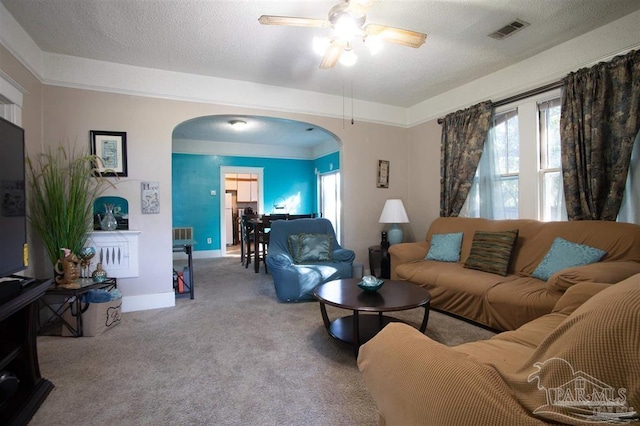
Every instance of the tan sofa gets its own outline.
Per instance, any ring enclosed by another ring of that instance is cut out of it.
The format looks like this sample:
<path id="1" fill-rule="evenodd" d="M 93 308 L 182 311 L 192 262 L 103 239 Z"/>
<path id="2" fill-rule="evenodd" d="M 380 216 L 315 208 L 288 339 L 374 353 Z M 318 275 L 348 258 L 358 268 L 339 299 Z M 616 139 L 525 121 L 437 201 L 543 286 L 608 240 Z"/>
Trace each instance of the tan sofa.
<path id="1" fill-rule="evenodd" d="M 430 226 L 425 241 L 393 245 L 389 249 L 393 279 L 406 280 L 428 289 L 432 295 L 431 307 L 470 320 L 497 330 L 514 330 L 520 326 L 551 311 L 565 290 L 576 283 L 592 281 L 606 283 L 616 283 L 640 271 L 640 225 L 600 221 L 542 222 L 531 220 L 492 220 L 472 218 L 438 218 Z M 512 253 L 507 276 L 470 269 L 463 266 L 470 252 L 475 231 L 504 231 L 518 229 L 518 236 Z M 531 277 L 532 273 L 550 248 L 556 237 L 606 251 L 606 255 L 597 263 L 564 269 L 544 281 Z M 463 231 L 460 262 L 443 262 L 424 259 L 430 248 L 430 242 L 433 234 L 444 234 Z"/>
<path id="2" fill-rule="evenodd" d="M 580 283 L 569 288 L 555 305 L 552 312 L 531 321 L 514 331 L 503 332 L 488 340 L 447 347 L 429 338 L 412 327 L 398 323 L 389 324 L 376 336 L 360 348 L 358 362 L 365 384 L 377 405 L 380 425 L 529 425 L 556 424 L 589 425 L 606 423 L 626 424 L 640 405 L 640 274 L 616 284 Z"/>

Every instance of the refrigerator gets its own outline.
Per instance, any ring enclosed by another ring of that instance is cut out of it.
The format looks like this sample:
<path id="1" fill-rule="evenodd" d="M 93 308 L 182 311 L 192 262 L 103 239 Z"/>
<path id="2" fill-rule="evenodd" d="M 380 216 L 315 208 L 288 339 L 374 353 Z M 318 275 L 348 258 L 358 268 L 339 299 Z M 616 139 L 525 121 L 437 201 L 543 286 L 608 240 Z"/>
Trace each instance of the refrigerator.
<path id="1" fill-rule="evenodd" d="M 232 193 L 225 193 L 225 219 L 224 219 L 226 235 L 226 245 L 228 246 L 233 245 L 234 239 L 233 240 L 234 231 L 233 216 L 234 202 Z"/>

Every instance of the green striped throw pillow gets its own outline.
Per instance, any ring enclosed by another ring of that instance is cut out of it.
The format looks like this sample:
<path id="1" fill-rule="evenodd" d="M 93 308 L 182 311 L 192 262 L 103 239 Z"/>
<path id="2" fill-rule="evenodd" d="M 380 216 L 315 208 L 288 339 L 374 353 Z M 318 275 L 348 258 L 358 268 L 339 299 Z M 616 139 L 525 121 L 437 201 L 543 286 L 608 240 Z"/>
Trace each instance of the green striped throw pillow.
<path id="1" fill-rule="evenodd" d="M 498 232 L 475 231 L 469 256 L 463 267 L 506 276 L 514 244 L 518 236 L 518 229 Z"/>

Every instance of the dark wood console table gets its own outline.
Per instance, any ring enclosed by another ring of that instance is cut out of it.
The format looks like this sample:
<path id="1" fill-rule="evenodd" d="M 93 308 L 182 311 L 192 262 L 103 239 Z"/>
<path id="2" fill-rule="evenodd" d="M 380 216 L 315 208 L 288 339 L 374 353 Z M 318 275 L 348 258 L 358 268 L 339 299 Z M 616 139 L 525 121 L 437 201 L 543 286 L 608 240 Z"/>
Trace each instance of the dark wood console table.
<path id="1" fill-rule="evenodd" d="M 18 293 L 12 297 L 0 303 L 0 371 L 13 373 L 20 381 L 16 392 L 6 402 L 0 401 L 0 425 L 26 425 L 54 387 L 51 382 L 41 377 L 39 366 L 36 341 L 37 329 L 38 300 L 50 285 L 52 280 L 38 280 L 26 286 Z"/>

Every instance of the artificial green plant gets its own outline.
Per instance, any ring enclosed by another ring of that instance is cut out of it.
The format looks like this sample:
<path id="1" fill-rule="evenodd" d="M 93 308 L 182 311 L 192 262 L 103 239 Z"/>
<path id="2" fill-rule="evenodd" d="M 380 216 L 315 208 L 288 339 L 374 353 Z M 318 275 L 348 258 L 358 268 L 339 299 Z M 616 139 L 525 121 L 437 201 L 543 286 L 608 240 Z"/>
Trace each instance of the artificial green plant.
<path id="1" fill-rule="evenodd" d="M 28 218 L 31 225 L 41 238 L 51 262 L 55 265 L 57 261 L 63 254 L 61 250 L 65 248 L 76 254 L 84 247 L 92 229 L 93 205 L 96 198 L 103 192 L 107 185 L 114 186 L 96 170 L 97 157 L 71 148 L 59 147 L 55 149 L 50 149 L 34 158 L 27 157 L 28 190 Z"/>

